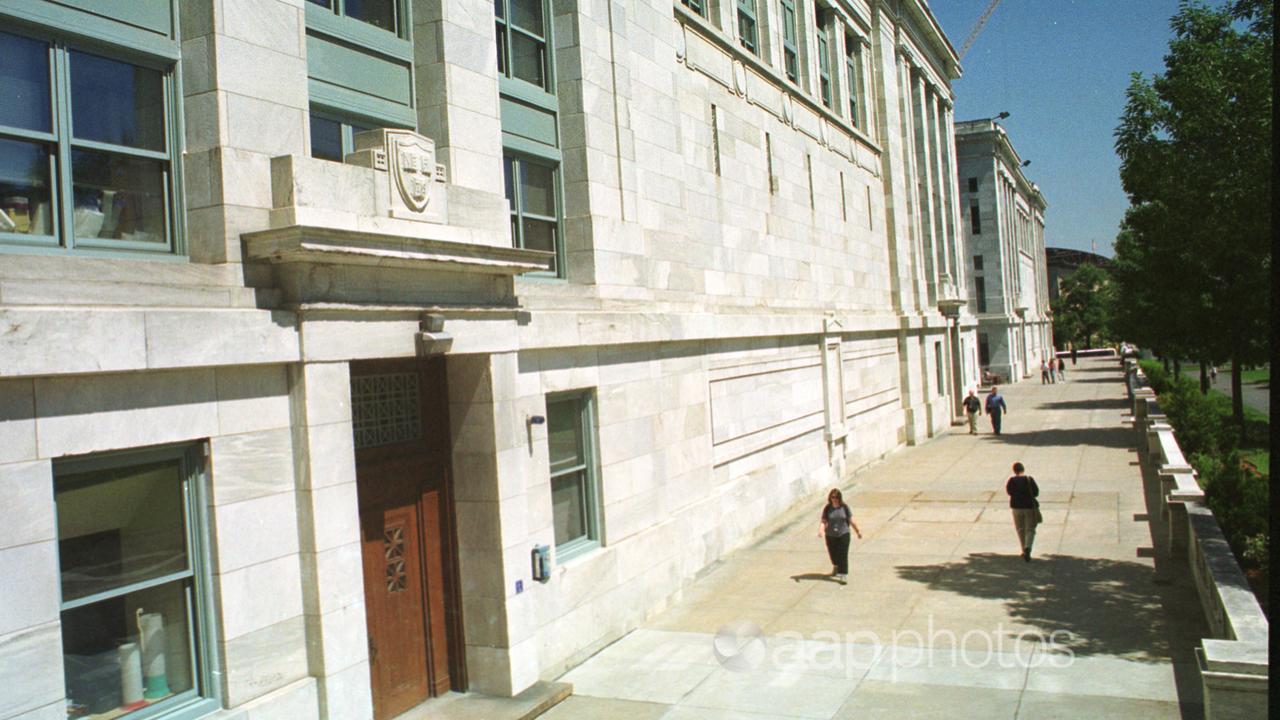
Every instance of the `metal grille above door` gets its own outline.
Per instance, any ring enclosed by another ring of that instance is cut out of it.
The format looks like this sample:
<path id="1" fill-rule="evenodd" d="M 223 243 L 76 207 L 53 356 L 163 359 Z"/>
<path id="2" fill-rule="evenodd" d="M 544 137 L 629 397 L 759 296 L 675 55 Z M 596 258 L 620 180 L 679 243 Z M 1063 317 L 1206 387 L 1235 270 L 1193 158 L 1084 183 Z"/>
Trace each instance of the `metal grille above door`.
<path id="1" fill-rule="evenodd" d="M 351 380 L 354 444 L 356 450 L 416 440 L 421 437 L 421 410 L 419 379 L 417 372 L 353 376 Z"/>

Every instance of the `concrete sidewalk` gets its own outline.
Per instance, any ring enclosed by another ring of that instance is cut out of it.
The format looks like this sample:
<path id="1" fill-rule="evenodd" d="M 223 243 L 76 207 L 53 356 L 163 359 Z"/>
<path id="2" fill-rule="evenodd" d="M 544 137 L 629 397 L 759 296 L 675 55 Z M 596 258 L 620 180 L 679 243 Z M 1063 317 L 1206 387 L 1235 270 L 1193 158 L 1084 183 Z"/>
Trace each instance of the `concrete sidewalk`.
<path id="1" fill-rule="evenodd" d="M 1183 573 L 1154 557 L 1134 432 L 1127 423 L 1121 372 L 1114 359 L 1080 361 L 1065 383 L 1041 386 L 1037 379 L 1001 389 L 1009 406 L 1001 436 L 967 434 L 963 428 L 918 447 L 908 448 L 852 477 L 846 494 L 865 539 L 853 541 L 848 586 L 833 582 L 817 523 L 823 497 L 781 519 L 773 532 L 704 574 L 674 607 L 564 675 L 576 694 L 543 716 L 549 720 L 588 718 L 739 720 L 782 718 L 1027 717 L 1200 718 L 1199 680 L 1191 650 L 1206 631 L 1193 588 Z M 1022 562 L 1003 487 L 1013 461 L 1021 461 L 1039 482 L 1043 515 L 1030 564 Z"/>

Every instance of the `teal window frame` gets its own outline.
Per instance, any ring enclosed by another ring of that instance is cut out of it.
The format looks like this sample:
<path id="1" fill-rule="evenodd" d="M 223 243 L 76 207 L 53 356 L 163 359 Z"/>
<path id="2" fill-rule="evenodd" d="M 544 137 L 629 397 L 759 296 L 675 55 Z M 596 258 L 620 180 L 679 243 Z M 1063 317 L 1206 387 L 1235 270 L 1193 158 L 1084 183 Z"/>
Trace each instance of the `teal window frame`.
<path id="1" fill-rule="evenodd" d="M 384 29 L 346 13 L 347 0 L 306 0 L 306 18 L 308 26 L 328 31 L 336 35 L 342 35 L 359 44 L 377 48 L 387 40 L 388 36 L 404 40 L 409 39 L 411 25 L 408 0 L 394 0 L 392 4 L 394 16 L 395 30 Z"/>
<path id="2" fill-rule="evenodd" d="M 555 545 L 556 562 L 564 562 L 588 552 L 602 545 L 599 479 L 596 440 L 596 413 L 594 392 L 581 390 L 546 395 L 547 427 L 551 427 L 552 405 L 575 401 L 576 422 L 579 433 L 579 446 L 582 462 L 574 466 L 557 470 L 551 468 L 549 463 L 550 483 L 553 492 L 557 480 L 580 474 L 583 521 L 586 527 L 586 534 Z"/>
<path id="3" fill-rule="evenodd" d="M 865 130 L 866 119 L 865 115 L 866 109 L 863 101 L 864 87 L 862 72 L 862 46 L 860 38 L 846 32 L 845 39 L 846 63 L 850 117 L 850 121 L 853 126 L 861 130 Z"/>
<path id="4" fill-rule="evenodd" d="M 787 78 L 794 83 L 799 83 L 799 65 L 798 32 L 797 32 L 799 12 L 796 4 L 804 0 L 780 0 L 781 11 L 780 16 L 782 28 L 783 62 L 784 72 Z"/>
<path id="5" fill-rule="evenodd" d="M 706 2 L 703 0 L 680 0 L 681 4 L 682 4 L 701 17 L 706 18 L 707 16 L 707 11 Z"/>
<path id="6" fill-rule="evenodd" d="M 556 81 L 552 32 L 551 4 L 545 0 L 533 0 L 541 5 L 542 28 L 540 34 L 529 28 L 524 28 L 512 22 L 514 5 L 522 0 L 495 0 L 495 30 L 498 58 L 498 71 L 502 93 L 529 96 L 528 90 L 538 90 L 538 94 L 555 95 Z M 538 85 L 513 74 L 512 41 L 515 36 L 521 36 L 539 45 L 543 85 Z M 519 92 L 522 86 L 527 92 Z"/>
<path id="7" fill-rule="evenodd" d="M 758 9 L 755 0 L 737 0 L 737 8 L 736 13 L 739 44 L 753 55 L 760 56 Z"/>
<path id="8" fill-rule="evenodd" d="M 359 132 L 372 129 L 385 128 L 393 128 L 415 130 L 415 128 L 395 119 L 381 118 L 360 115 L 312 103 L 309 113 L 308 133 L 311 134 L 311 118 L 317 118 L 336 123 L 340 126 L 342 158 L 337 159 L 323 158 L 315 154 L 314 138 L 312 136 L 311 157 L 339 162 L 343 162 L 346 155 L 354 151 L 354 137 Z"/>
<path id="9" fill-rule="evenodd" d="M 188 569 L 63 602 L 61 584 L 59 590 L 59 614 L 102 601 L 124 596 L 135 591 L 183 580 L 187 581 L 189 659 L 192 670 L 192 688 L 121 717 L 125 720 L 160 718 L 164 720 L 191 720 L 211 714 L 221 708 L 222 700 L 218 677 L 222 673 L 221 659 L 217 652 L 218 629 L 213 600 L 211 542 L 208 511 L 209 501 L 206 456 L 209 446 L 203 442 L 112 452 L 53 460 L 54 488 L 58 487 L 58 476 L 119 470 L 160 462 L 177 460 L 181 467 L 184 522 Z"/>
<path id="10" fill-rule="evenodd" d="M 819 87 L 822 103 L 829 109 L 834 109 L 834 90 L 831 75 L 830 30 L 831 24 L 830 11 L 818 9 L 816 15 L 816 35 L 818 62 Z"/>
<path id="11" fill-rule="evenodd" d="M 524 232 L 524 222 L 525 218 L 554 224 L 553 244 L 555 257 L 552 272 L 527 273 L 525 277 L 564 278 L 564 215 L 562 167 L 558 156 L 552 157 L 527 151 L 523 152 L 507 147 L 503 151 L 504 177 L 506 164 L 509 160 L 514 164 L 512 195 L 509 199 L 509 212 L 513 247 L 525 249 Z M 551 216 L 525 212 L 523 205 L 523 192 L 521 180 L 521 170 L 525 164 L 535 164 L 551 170 L 553 179 L 552 198 L 555 205 L 555 215 Z"/>
<path id="12" fill-rule="evenodd" d="M 179 68 L 177 59 L 153 55 L 137 47 L 115 46 L 100 42 L 86 42 L 49 28 L 20 25 L 5 27 L 1 32 L 47 44 L 51 126 L 48 132 L 0 125 L 0 139 L 37 144 L 49 149 L 48 173 L 52 226 L 51 235 L 37 235 L 0 232 L 0 252 L 43 253 L 185 259 L 186 246 L 181 157 L 183 147 L 181 113 L 177 110 L 182 95 Z M 71 155 L 76 148 L 161 163 L 164 219 L 164 243 L 157 243 L 100 238 L 76 238 L 74 228 L 74 183 Z M 73 137 L 71 93 L 71 52 L 80 52 L 141 67 L 159 73 L 162 85 L 164 149 L 152 150 Z"/>
<path id="13" fill-rule="evenodd" d="M 374 63 L 385 63 L 385 67 L 398 67 L 408 72 L 404 87 L 407 100 L 392 100 L 367 91 L 357 80 L 345 78 L 341 81 L 316 79 L 316 57 L 308 55 L 308 94 L 312 108 L 321 107 L 324 113 L 341 117 L 351 116 L 369 120 L 379 127 L 417 128 L 415 77 L 411 6 L 409 0 L 396 0 L 397 32 L 389 31 L 344 14 L 345 0 L 330 0 L 326 4 L 309 0 L 305 3 L 305 18 L 309 53 L 313 41 L 324 47 L 331 45 L 356 49 Z M 366 79 L 375 71 L 364 67 L 356 78 Z"/>

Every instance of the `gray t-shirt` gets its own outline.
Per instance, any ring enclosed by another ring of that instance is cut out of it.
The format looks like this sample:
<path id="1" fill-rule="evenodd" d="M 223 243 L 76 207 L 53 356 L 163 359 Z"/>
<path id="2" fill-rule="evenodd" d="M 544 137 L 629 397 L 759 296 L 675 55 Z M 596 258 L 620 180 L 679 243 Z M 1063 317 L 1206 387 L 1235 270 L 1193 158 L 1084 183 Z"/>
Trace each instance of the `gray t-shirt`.
<path id="1" fill-rule="evenodd" d="M 823 510 L 822 517 L 826 522 L 826 534 L 830 536 L 835 536 L 846 535 L 850 533 L 851 511 L 847 505 L 843 505 L 838 508 L 834 508 L 828 503 Z"/>

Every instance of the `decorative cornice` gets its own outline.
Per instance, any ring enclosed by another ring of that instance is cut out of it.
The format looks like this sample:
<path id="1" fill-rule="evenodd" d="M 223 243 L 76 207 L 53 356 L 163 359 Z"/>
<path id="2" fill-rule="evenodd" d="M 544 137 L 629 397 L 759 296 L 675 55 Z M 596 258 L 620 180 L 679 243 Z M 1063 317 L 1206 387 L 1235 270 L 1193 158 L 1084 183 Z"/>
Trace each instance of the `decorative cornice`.
<path id="1" fill-rule="evenodd" d="M 330 265 L 395 267 L 504 275 L 551 271 L 554 255 L 549 252 L 410 237 L 363 231 L 296 225 L 287 227 L 243 234 L 244 259 L 280 263 L 310 263 Z"/>

